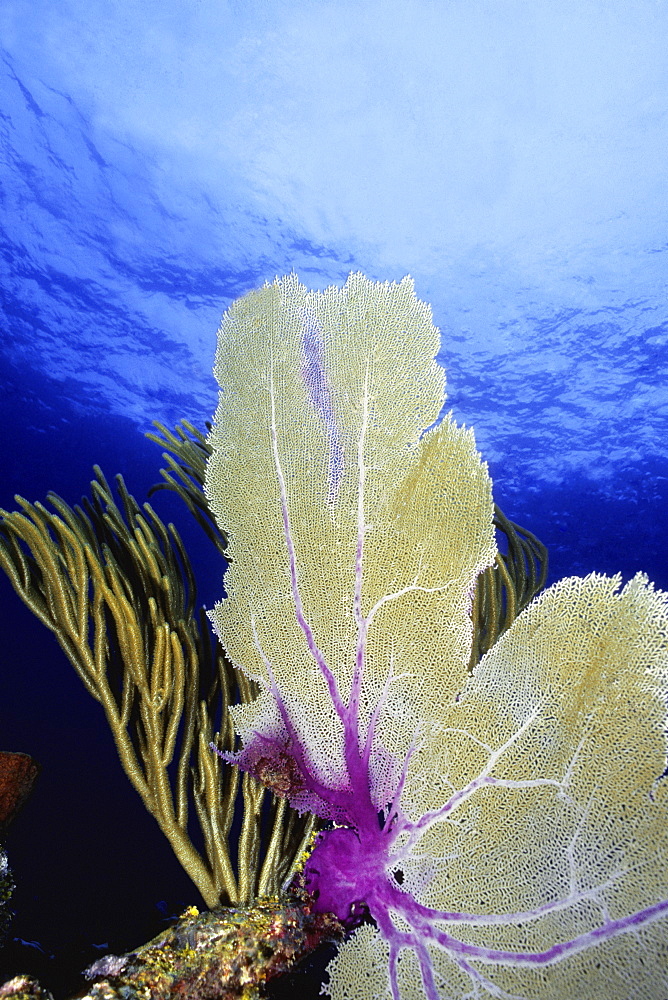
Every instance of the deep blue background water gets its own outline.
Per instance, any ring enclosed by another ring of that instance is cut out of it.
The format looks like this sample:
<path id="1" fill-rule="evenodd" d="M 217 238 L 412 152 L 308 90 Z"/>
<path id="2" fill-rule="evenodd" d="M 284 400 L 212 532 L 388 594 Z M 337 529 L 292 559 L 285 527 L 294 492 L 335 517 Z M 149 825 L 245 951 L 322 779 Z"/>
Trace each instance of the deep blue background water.
<path id="1" fill-rule="evenodd" d="M 235 296 L 293 268 L 314 288 L 342 280 L 352 268 L 384 280 L 411 273 L 441 328 L 450 402 L 459 420 L 473 425 L 503 511 L 548 544 L 551 581 L 569 574 L 643 572 L 668 590 L 665 520 L 668 495 L 668 366 L 666 142 L 668 138 L 668 10 L 663 2 L 453 4 L 354 2 L 145 3 L 130 11 L 121 3 L 8 0 L 0 13 L 0 288 L 3 336 L 0 345 L 0 505 L 13 508 L 15 492 L 35 501 L 53 489 L 73 504 L 88 488 L 94 462 L 110 477 L 120 471 L 140 502 L 158 477 L 160 450 L 142 437 L 154 418 L 170 424 L 185 416 L 201 426 L 214 409 L 213 354 L 220 313 Z M 161 919 L 198 900 L 193 888 L 122 773 L 100 708 L 90 699 L 54 641 L 1 580 L 0 740 L 3 748 L 31 753 L 44 765 L 35 794 L 9 835 L 7 847 L 17 882 L 14 934 L 57 956 L 50 966 L 75 970 L 92 960 L 90 943 L 126 950 L 159 931 Z M 204 602 L 219 595 L 221 566 L 179 502 L 162 491 L 153 502 L 163 518 L 176 520 L 196 563 Z M 0 970 L 18 971 L 11 952 Z"/>

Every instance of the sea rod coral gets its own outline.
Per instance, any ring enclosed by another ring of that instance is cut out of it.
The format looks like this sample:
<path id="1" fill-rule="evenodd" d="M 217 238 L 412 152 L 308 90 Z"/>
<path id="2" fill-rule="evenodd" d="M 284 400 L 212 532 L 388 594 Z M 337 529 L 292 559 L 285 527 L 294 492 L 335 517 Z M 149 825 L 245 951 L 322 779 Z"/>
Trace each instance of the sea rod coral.
<path id="1" fill-rule="evenodd" d="M 90 694 L 102 705 L 125 773 L 208 906 L 249 902 L 277 892 L 298 863 L 313 828 L 313 817 L 298 817 L 282 798 L 271 797 L 259 782 L 212 757 L 207 745 L 214 739 L 218 747 L 234 748 L 235 734 L 226 708 L 234 699 L 253 699 L 253 686 L 232 669 L 212 637 L 203 609 L 196 611 L 196 582 L 188 555 L 174 526 L 164 524 L 149 504 L 140 507 L 128 491 L 121 476 L 116 476 L 119 504 L 99 466 L 90 493 L 75 508 L 50 492 L 47 506 L 17 497 L 21 511 L 0 511 L 0 563 L 20 598 L 54 634 Z M 185 495 L 206 531 L 206 515 L 200 512 L 194 484 Z M 200 833 L 193 836 L 193 811 Z M 207 531 L 220 549 L 222 539 Z M 0 774 L 0 821 L 2 817 L 2 783 Z M 235 817 L 240 827 L 231 838 Z"/>
<path id="2" fill-rule="evenodd" d="M 216 369 L 221 389 L 205 486 L 210 505 L 229 540 L 231 562 L 213 620 L 231 661 L 261 686 L 258 700 L 231 709 L 243 747 L 227 757 L 266 781 L 279 774 L 290 803 L 330 821 L 307 861 L 305 876 L 321 910 L 335 912 L 352 930 L 330 967 L 329 993 L 334 1000 L 516 998 L 531 1000 L 654 1000 L 668 996 L 668 817 L 665 773 L 668 599 L 639 575 L 622 587 L 619 577 L 568 578 L 551 587 L 524 610 L 468 676 L 475 580 L 496 559 L 491 483 L 470 431 L 443 417 L 444 375 L 433 359 L 440 343 L 428 306 L 416 298 L 411 280 L 380 284 L 353 273 L 343 287 L 310 293 L 292 274 L 234 302 L 221 325 Z"/>

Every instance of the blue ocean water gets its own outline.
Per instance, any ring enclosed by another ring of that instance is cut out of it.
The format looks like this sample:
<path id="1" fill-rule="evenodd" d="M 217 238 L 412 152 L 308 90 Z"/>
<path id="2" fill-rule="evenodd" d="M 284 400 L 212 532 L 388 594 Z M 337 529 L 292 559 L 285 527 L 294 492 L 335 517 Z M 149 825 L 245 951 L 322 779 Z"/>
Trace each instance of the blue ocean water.
<path id="1" fill-rule="evenodd" d="M 219 315 L 234 297 L 292 268 L 312 287 L 322 287 L 358 269 L 379 280 L 411 273 L 442 331 L 450 402 L 458 419 L 472 426 L 495 483 L 495 498 L 508 516 L 536 533 L 550 551 L 550 581 L 569 574 L 646 572 L 659 587 L 668 588 L 664 523 L 668 497 L 668 366 L 666 145 L 668 120 L 668 11 L 663 3 L 597 3 L 475 4 L 314 2 L 183 5 L 152 0 L 132 14 L 121 4 L 58 2 L 9 0 L 0 14 L 0 218 L 3 337 L 0 346 L 0 408 L 5 442 L 0 470 L 0 505 L 13 510 L 15 493 L 36 501 L 53 489 L 73 504 L 87 491 L 95 462 L 110 476 L 120 471 L 140 502 L 158 477 L 160 450 L 142 436 L 155 418 L 169 425 L 184 417 L 201 426 L 216 405 L 212 366 Z M 8 849 L 17 884 L 14 935 L 58 957 L 42 960 L 36 947 L 23 950 L 51 970 L 58 988 L 75 988 L 53 966 L 74 970 L 91 961 L 91 944 L 124 951 L 159 931 L 162 919 L 197 901 L 192 886 L 121 772 L 104 720 L 49 634 L 20 603 L 3 576 L 0 580 L 0 709 L 2 749 L 28 751 L 44 765 L 34 796 L 9 836 Z M 205 603 L 219 595 L 221 568 L 177 501 L 162 492 L 154 502 L 162 517 L 176 520 L 197 566 Z"/>

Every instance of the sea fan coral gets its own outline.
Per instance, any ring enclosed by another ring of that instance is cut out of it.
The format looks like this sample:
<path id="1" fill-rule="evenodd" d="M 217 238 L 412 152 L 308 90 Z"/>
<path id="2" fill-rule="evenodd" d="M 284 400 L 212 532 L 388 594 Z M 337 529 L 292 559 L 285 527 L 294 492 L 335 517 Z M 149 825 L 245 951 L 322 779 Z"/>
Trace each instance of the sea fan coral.
<path id="1" fill-rule="evenodd" d="M 321 907 L 353 926 L 364 911 L 374 919 L 355 929 L 330 967 L 329 991 L 334 1000 L 474 998 L 653 1000 L 668 995 L 668 823 L 665 780 L 668 601 L 640 575 L 620 590 L 620 579 L 595 576 L 562 580 L 530 605 L 466 678 L 472 639 L 471 607 L 476 578 L 495 558 L 491 485 L 471 432 L 440 416 L 445 376 L 433 360 L 440 342 L 428 307 L 415 297 L 411 280 L 380 284 L 352 274 L 343 288 L 309 293 L 293 274 L 241 299 L 226 313 L 221 327 L 216 371 L 222 390 L 212 433 L 205 492 L 229 543 L 231 564 L 213 620 L 231 660 L 262 687 L 258 701 L 232 709 L 243 747 L 235 759 L 245 770 L 275 774 L 291 759 L 285 793 L 292 805 L 333 821 L 309 857 L 305 876 Z"/>

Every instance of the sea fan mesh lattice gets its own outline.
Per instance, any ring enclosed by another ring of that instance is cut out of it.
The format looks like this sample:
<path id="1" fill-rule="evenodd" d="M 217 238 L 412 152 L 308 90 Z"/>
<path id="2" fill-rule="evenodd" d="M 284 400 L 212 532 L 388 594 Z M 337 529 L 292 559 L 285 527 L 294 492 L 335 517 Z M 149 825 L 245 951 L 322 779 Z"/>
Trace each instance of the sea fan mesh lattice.
<path id="1" fill-rule="evenodd" d="M 479 462 L 472 435 L 447 419 L 438 428 L 420 436 L 438 417 L 444 398 L 444 373 L 433 360 L 440 343 L 428 306 L 416 299 L 411 280 L 381 284 L 353 274 L 343 288 L 311 293 L 292 275 L 234 302 L 221 326 L 216 372 L 223 388 L 211 440 L 215 450 L 207 471 L 206 489 L 211 507 L 228 534 L 231 565 L 224 580 L 228 597 L 215 608 L 215 624 L 231 660 L 250 674 L 266 681 L 268 661 L 317 775 L 324 783 L 343 780 L 342 728 L 332 711 L 330 694 L 296 618 L 281 505 L 279 470 L 283 477 L 303 610 L 316 642 L 346 697 L 355 663 L 357 628 L 353 615 L 359 514 L 360 462 L 364 467 L 364 545 L 374 556 L 364 560 L 362 595 L 363 613 L 378 605 L 369 633 L 359 729 L 364 732 L 390 671 L 396 674 L 374 744 L 377 804 L 384 804 L 396 768 L 422 725 L 453 697 L 462 682 L 461 663 L 471 646 L 470 598 L 478 573 L 495 558 L 491 489 L 485 466 Z M 257 704 L 235 712 L 240 734 L 279 726 L 274 701 L 267 693 Z"/>

